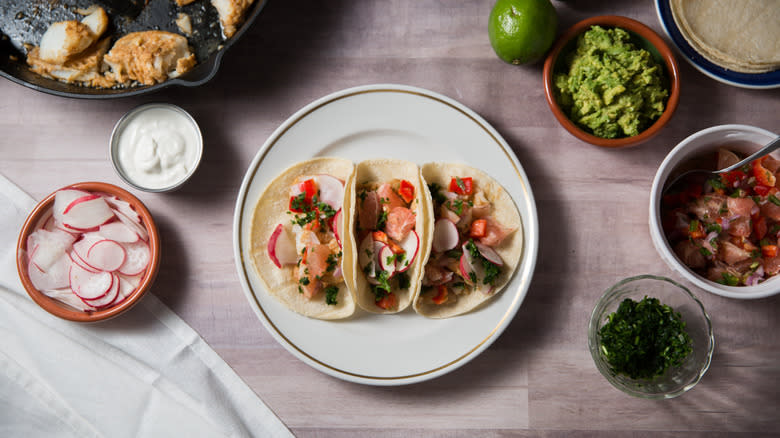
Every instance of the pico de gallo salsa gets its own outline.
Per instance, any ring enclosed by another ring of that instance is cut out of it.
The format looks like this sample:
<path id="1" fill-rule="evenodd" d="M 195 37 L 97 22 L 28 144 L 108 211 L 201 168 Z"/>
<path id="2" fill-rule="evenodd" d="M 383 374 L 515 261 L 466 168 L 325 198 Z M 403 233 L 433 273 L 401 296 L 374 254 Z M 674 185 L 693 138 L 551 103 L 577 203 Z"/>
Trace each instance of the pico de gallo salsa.
<path id="1" fill-rule="evenodd" d="M 780 161 L 771 157 L 763 157 L 738 169 L 705 181 L 689 181 L 680 185 L 680 189 L 663 196 L 661 204 L 662 224 L 667 238 L 678 258 L 689 268 L 712 281 L 731 286 L 751 286 L 762 282 L 780 272 L 780 254 L 778 243 L 780 236 Z M 720 148 L 715 157 L 718 170 L 736 163 L 742 158 L 728 149 Z"/>

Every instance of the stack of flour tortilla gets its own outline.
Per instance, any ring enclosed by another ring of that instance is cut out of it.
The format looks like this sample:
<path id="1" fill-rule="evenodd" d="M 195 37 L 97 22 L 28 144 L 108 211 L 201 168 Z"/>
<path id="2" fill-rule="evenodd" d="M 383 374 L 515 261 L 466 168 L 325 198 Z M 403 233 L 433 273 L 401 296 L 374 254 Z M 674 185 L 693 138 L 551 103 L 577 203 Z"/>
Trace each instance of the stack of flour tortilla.
<path id="1" fill-rule="evenodd" d="M 671 7 L 674 19 L 680 31 L 688 43 L 703 56 L 710 61 L 724 68 L 738 72 L 754 74 L 768 72 L 780 68 L 780 0 L 671 0 Z"/>

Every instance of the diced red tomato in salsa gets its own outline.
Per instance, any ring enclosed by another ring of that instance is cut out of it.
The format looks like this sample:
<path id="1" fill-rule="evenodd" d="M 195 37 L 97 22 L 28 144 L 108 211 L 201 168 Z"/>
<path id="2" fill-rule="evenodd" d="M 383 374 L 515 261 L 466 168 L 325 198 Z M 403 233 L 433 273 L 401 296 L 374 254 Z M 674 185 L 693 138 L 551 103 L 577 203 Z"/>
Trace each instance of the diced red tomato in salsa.
<path id="1" fill-rule="evenodd" d="M 456 177 L 452 177 L 449 186 L 449 191 L 461 195 L 469 195 L 473 193 L 473 181 L 472 177 L 466 177 L 462 178 Z"/>
<path id="2" fill-rule="evenodd" d="M 388 310 L 395 308 L 397 305 L 397 297 L 393 292 L 389 292 L 375 303 L 377 306 L 383 309 Z"/>
<path id="3" fill-rule="evenodd" d="M 484 219 L 477 219 L 472 222 L 470 229 L 470 234 L 469 232 L 470 237 L 479 238 L 486 236 L 487 225 L 487 221 Z"/>
<path id="4" fill-rule="evenodd" d="M 415 190 L 414 186 L 410 182 L 406 180 L 401 180 L 400 185 L 398 192 L 402 199 L 407 203 L 411 203 L 414 198 Z"/>

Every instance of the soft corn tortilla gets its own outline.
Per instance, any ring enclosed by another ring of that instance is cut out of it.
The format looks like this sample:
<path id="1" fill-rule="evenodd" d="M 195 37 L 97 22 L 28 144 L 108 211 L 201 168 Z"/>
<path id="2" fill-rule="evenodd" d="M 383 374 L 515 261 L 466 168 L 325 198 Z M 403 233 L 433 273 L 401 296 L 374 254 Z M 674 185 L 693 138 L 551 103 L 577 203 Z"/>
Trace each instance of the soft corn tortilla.
<path id="1" fill-rule="evenodd" d="M 686 41 L 708 60 L 724 68 L 743 73 L 762 73 L 780 68 L 780 0 L 672 0 L 670 4 L 674 20 Z"/>
<path id="2" fill-rule="evenodd" d="M 285 170 L 270 183 L 261 195 L 254 210 L 250 234 L 251 247 L 250 251 L 252 260 L 261 281 L 268 293 L 290 309 L 302 315 L 313 318 L 327 320 L 346 318 L 353 314 L 355 309 L 355 300 L 345 282 L 340 284 L 336 305 L 327 305 L 323 293 L 310 300 L 298 291 L 297 283 L 294 275 L 295 267 L 278 268 L 269 257 L 267 247 L 269 238 L 277 225 L 290 223 L 291 217 L 287 212 L 289 207 L 290 189 L 297 177 L 320 174 L 328 174 L 345 181 L 345 196 L 349 185 L 349 180 L 353 174 L 354 164 L 350 161 L 338 158 L 317 158 L 295 164 Z M 341 216 L 342 222 L 349 208 L 346 197 Z M 342 255 L 341 268 L 346 279 L 345 259 Z"/>
<path id="3" fill-rule="evenodd" d="M 413 307 L 421 315 L 433 318 L 447 318 L 469 312 L 497 295 L 506 285 L 512 277 L 521 259 L 523 251 L 523 233 L 521 216 L 514 202 L 508 192 L 494 179 L 485 173 L 468 165 L 455 163 L 426 163 L 421 170 L 425 186 L 435 183 L 446 189 L 449 185 L 452 177 L 472 177 L 475 190 L 481 190 L 493 207 L 490 216 L 506 227 L 516 229 L 500 245 L 494 248 L 504 262 L 500 274 L 496 280 L 492 293 L 488 294 L 476 290 L 466 294 L 459 295 L 457 300 L 453 303 L 446 302 L 439 305 L 424 302 L 419 292 L 415 297 Z M 428 234 L 426 244 L 430 250 L 433 235 L 432 228 L 437 218 L 433 209 L 433 203 L 430 193 L 426 188 L 426 204 L 431 230 Z"/>
<path id="4" fill-rule="evenodd" d="M 345 260 L 349 262 L 349 275 L 345 274 L 350 287 L 355 293 L 357 304 L 363 309 L 369 312 L 383 314 L 400 312 L 410 305 L 420 286 L 422 261 L 427 257 L 426 233 L 424 229 L 427 222 L 425 214 L 424 202 L 426 202 L 419 167 L 414 163 L 402 160 L 384 159 L 374 159 L 361 162 L 357 165 L 349 190 L 348 197 L 350 204 L 349 222 L 347 228 L 347 239 L 349 250 L 345 256 Z M 393 310 L 385 310 L 376 305 L 375 297 L 363 272 L 358 265 L 357 248 L 359 243 L 355 234 L 359 206 L 356 200 L 357 187 L 368 182 L 385 183 L 394 179 L 404 179 L 410 182 L 415 188 L 415 198 L 410 207 L 416 214 L 416 224 L 415 229 L 420 239 L 420 247 L 417 255 L 411 266 L 407 271 L 410 281 L 409 290 L 393 290 L 398 299 L 398 308 Z"/>

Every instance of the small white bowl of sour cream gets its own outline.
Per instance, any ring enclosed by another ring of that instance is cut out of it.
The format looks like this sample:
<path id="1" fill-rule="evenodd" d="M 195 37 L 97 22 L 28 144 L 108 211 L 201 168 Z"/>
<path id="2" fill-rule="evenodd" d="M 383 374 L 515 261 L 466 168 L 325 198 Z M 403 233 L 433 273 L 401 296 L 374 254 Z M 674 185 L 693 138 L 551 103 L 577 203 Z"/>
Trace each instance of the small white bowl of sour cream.
<path id="1" fill-rule="evenodd" d="M 196 170 L 201 160 L 203 151 L 203 140 L 198 124 L 190 114 L 176 105 L 164 103 L 151 103 L 139 106 L 126 113 L 116 124 L 111 135 L 110 154 L 113 165 L 117 173 L 124 182 L 137 189 L 149 192 L 166 192 L 176 190 L 188 180 Z"/>

